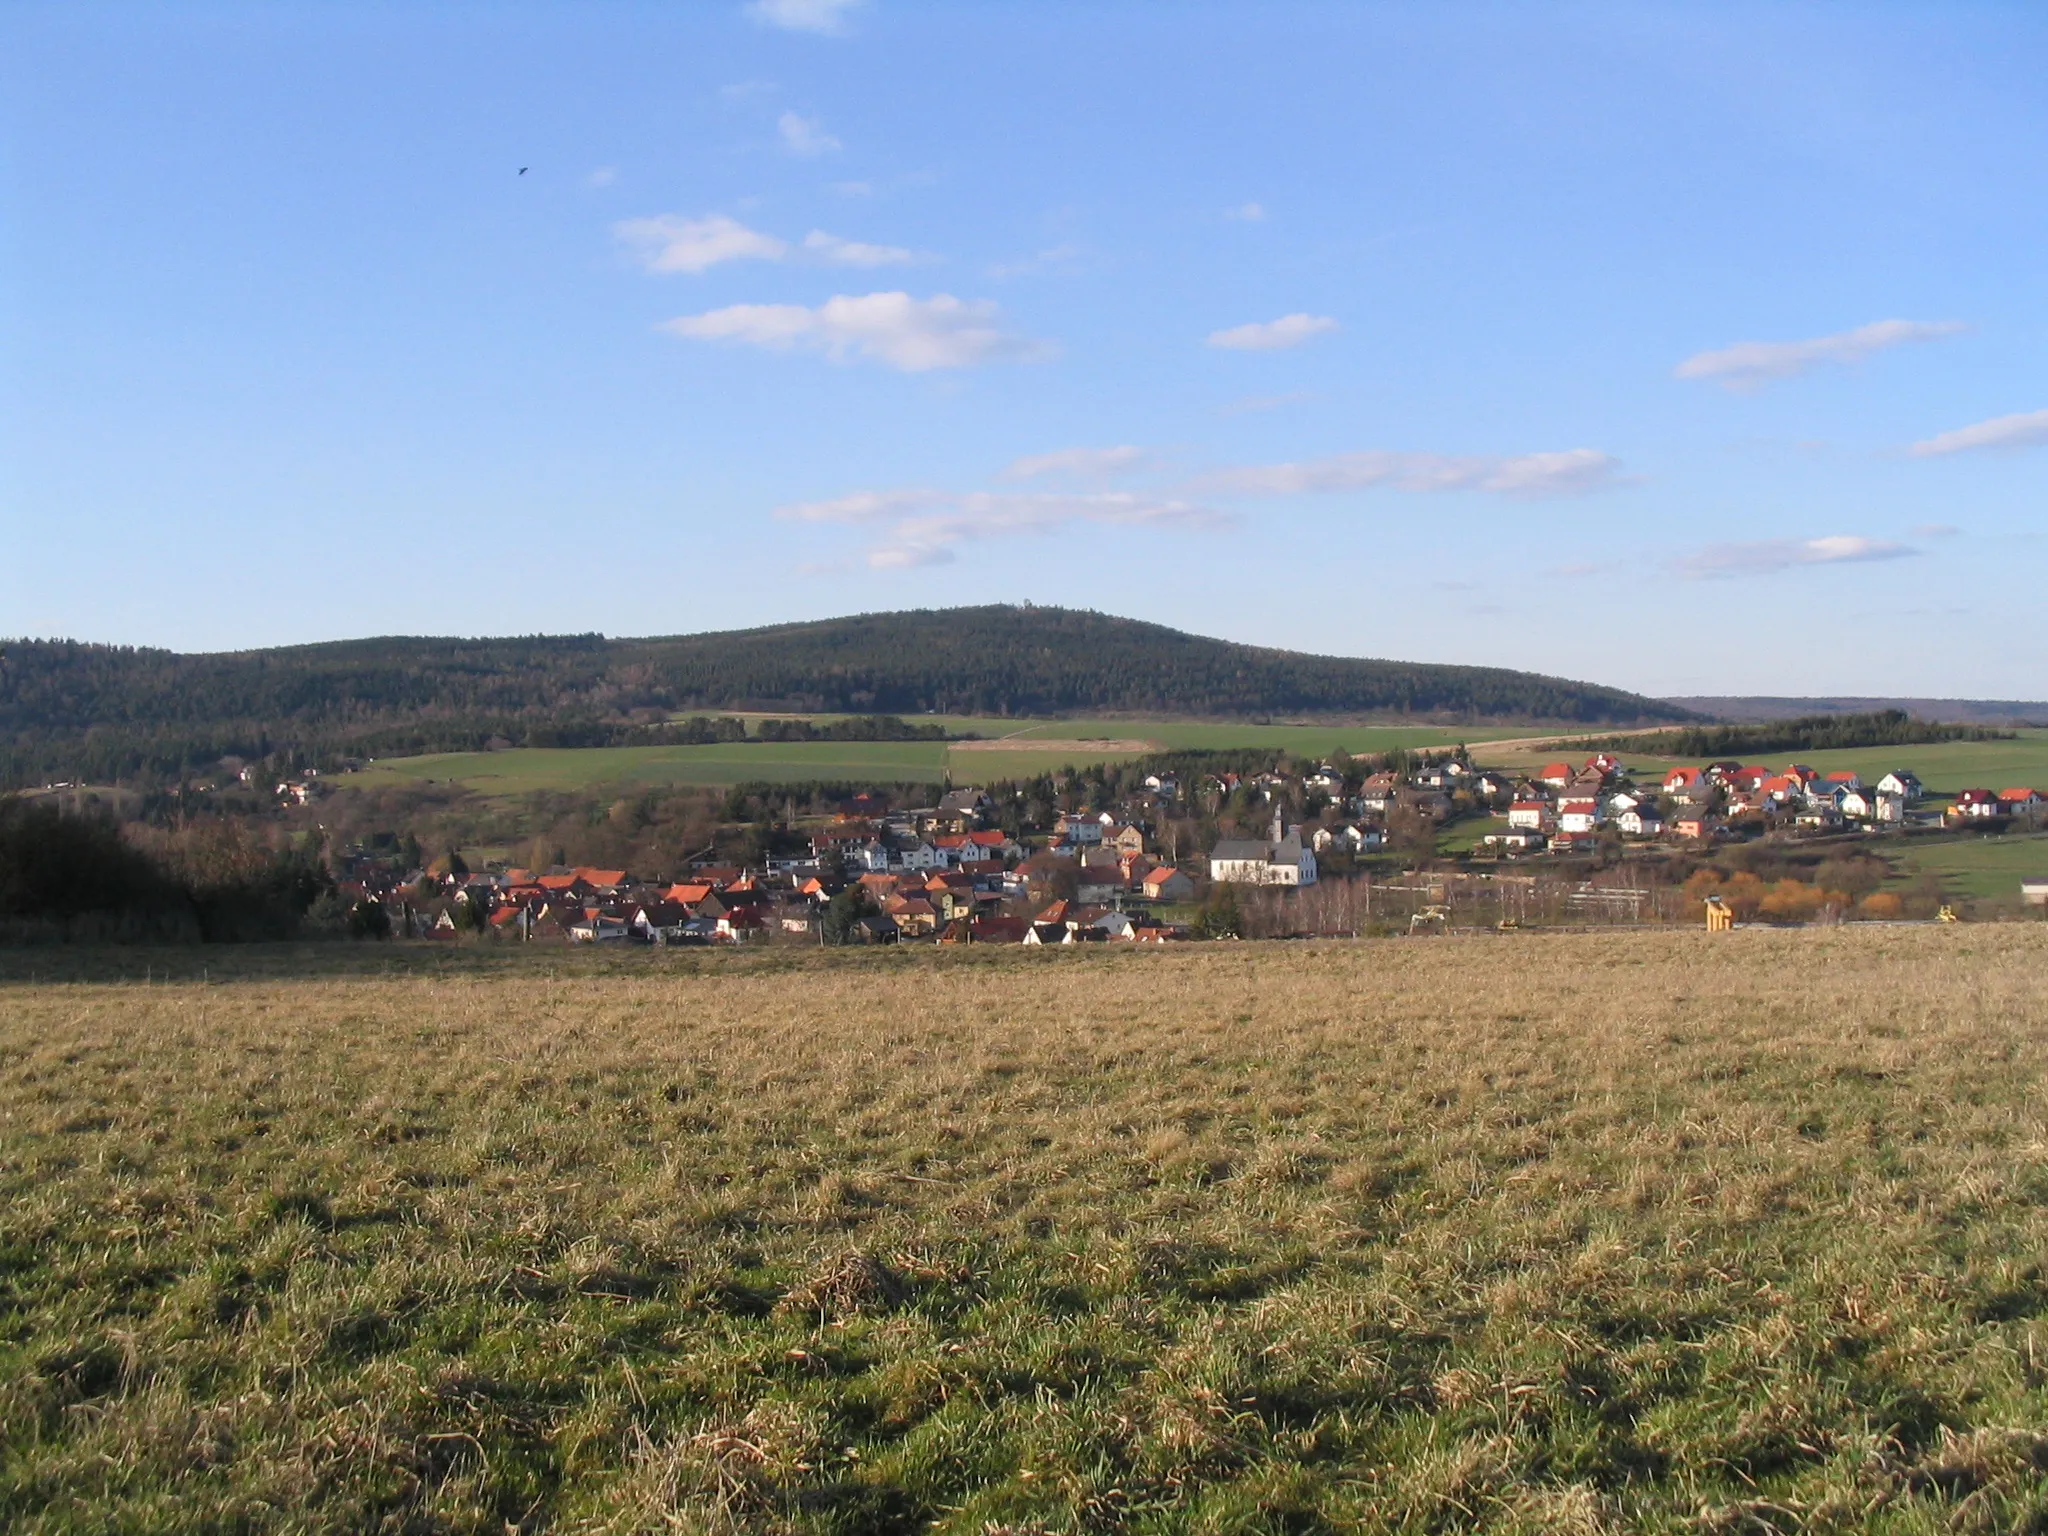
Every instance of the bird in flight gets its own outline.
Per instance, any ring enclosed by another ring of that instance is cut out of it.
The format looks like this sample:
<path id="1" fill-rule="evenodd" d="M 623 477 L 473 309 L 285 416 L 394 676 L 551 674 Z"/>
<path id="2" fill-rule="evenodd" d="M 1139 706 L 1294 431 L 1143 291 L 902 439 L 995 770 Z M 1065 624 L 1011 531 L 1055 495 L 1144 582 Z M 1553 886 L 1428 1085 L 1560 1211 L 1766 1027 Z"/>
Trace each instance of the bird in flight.
<path id="1" fill-rule="evenodd" d="M 522 176 L 526 174 L 529 168 L 527 167 L 521 167 L 518 174 Z"/>

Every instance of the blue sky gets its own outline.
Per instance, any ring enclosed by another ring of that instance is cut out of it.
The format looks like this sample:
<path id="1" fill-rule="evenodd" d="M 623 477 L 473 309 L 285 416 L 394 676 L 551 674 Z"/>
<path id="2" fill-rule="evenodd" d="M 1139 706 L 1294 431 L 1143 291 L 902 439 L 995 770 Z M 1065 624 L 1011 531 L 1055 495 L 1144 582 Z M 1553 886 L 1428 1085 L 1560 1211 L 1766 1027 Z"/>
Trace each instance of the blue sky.
<path id="1" fill-rule="evenodd" d="M 692 5 L 10 5 L 0 23 L 0 632 L 215 649 L 382 633 L 687 632 L 878 609 L 1013 600 L 1092 607 L 1244 640 L 1335 653 L 1514 665 L 1660 692 L 2048 695 L 2048 9 L 2037 5 L 984 5 L 736 0 Z"/>

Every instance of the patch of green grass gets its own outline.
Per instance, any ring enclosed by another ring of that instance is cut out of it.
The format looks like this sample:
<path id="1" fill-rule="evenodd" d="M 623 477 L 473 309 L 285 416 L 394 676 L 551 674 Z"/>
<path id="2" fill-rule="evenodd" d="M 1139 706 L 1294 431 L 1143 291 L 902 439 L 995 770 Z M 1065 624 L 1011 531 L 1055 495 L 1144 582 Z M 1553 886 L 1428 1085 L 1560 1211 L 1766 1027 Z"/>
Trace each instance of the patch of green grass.
<path id="1" fill-rule="evenodd" d="M 1753 760 L 1779 768 L 1799 760 L 1823 772 L 1856 771 L 1872 784 L 1890 770 L 1904 768 L 1916 773 L 1931 793 L 1949 796 L 1965 788 L 2031 786 L 2048 793 L 2048 730 L 2022 730 L 2013 739 L 1820 752 L 1762 754 Z M 1582 762 L 1587 752 L 1560 750 L 1548 752 L 1529 747 L 1509 749 L 1497 754 L 1503 766 L 1525 767 L 1560 757 Z M 1696 766 L 1699 760 L 1641 756 L 1624 751 L 1618 754 L 1638 777 L 1659 776 L 1682 763 Z M 1475 754 L 1483 763 L 1494 761 L 1483 751 Z"/>
<path id="2" fill-rule="evenodd" d="M 944 779 L 945 745 L 940 742 L 869 743 L 865 742 L 771 743 L 748 742 L 693 746 L 563 749 L 518 748 L 488 753 L 438 754 L 381 760 L 336 784 L 366 787 L 404 781 L 454 783 L 488 795 L 514 796 L 540 790 L 573 791 L 605 786 L 726 785 L 755 780 L 786 782 L 829 780 L 939 783 Z"/>
<path id="3" fill-rule="evenodd" d="M 962 783 L 1023 777 L 1101 762 L 1127 761 L 1141 752 L 1086 745 L 1091 742 L 1146 741 L 1165 749 L 1279 748 L 1309 758 L 1341 750 L 1360 755 L 1402 748 L 1436 748 L 1503 735 L 1509 727 L 1461 729 L 1426 726 L 1268 726 L 1180 721 L 1095 719 L 1025 720 L 925 715 L 919 721 L 1015 743 L 1015 748 L 955 750 L 940 742 L 724 743 L 706 746 L 563 749 L 519 748 L 489 753 L 451 753 L 384 759 L 335 784 L 368 788 L 403 781 L 453 783 L 490 795 L 515 796 L 539 790 L 574 791 L 601 787 L 720 786 L 753 780 L 784 782 L 829 780 L 942 783 Z M 841 716 L 806 716 L 825 722 Z"/>
<path id="4" fill-rule="evenodd" d="M 162 955 L 0 955 L 0 978 L 58 963 L 73 981 L 0 980 L 0 1516 L 9 1531 L 1093 1532 L 2032 1531 L 2048 1510 L 2048 930 L 1972 927 L 1661 934 L 1653 945 L 1594 935 L 1117 950 L 603 955 L 363 946 L 177 954 L 178 983 L 117 982 Z"/>
<path id="5" fill-rule="evenodd" d="M 2048 879 L 2048 834 L 2010 834 L 1907 839 L 1897 850 L 1902 876 L 1910 878 L 1929 872 L 1937 874 L 1951 892 L 1975 900 L 2016 902 L 2022 879 Z"/>

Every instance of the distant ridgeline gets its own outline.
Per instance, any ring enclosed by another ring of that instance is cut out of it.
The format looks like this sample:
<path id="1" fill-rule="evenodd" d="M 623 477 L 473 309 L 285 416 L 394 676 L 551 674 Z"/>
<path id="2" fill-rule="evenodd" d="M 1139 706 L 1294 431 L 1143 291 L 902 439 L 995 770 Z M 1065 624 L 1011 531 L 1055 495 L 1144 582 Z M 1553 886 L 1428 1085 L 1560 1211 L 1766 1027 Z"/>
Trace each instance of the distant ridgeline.
<path id="1" fill-rule="evenodd" d="M 60 641 L 9 641 L 0 662 L 0 783 L 33 784 L 52 777 L 128 782 L 208 769 L 224 756 L 320 763 L 344 756 L 386 756 L 515 745 L 588 746 L 667 742 L 688 710 L 734 709 L 903 716 L 933 712 L 1003 716 L 1114 713 L 1240 718 L 1286 714 L 1388 715 L 1626 725 L 1693 719 L 1680 707 L 1610 688 L 1502 669 L 1325 657 L 1245 646 L 1088 611 L 994 606 L 870 615 L 723 633 L 615 641 L 596 635 L 491 639 L 386 638 L 203 656 Z"/>
<path id="2" fill-rule="evenodd" d="M 1933 722 L 1914 718 L 1901 709 L 1865 713 L 1822 715 L 1744 725 L 1696 725 L 1667 730 L 1553 744 L 1576 749 L 1621 749 L 1651 756 L 1720 759 L 1789 751 L 1813 751 L 2007 739 L 2013 733 L 1979 726 Z"/>

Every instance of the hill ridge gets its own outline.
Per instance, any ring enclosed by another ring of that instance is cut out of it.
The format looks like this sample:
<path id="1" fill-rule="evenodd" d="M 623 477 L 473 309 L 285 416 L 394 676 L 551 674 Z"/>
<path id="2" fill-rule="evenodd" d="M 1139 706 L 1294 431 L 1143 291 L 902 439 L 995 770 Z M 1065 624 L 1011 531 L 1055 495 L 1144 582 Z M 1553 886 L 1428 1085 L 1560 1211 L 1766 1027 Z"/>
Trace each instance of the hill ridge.
<path id="1" fill-rule="evenodd" d="M 497 742 L 599 745 L 677 713 L 745 708 L 803 712 L 1033 716 L 1143 714 L 1220 718 L 1337 715 L 1601 725 L 1657 724 L 1692 719 L 1691 711 L 1623 690 L 1506 668 L 1317 655 L 1194 635 L 1159 624 L 1075 608 L 1000 605 L 877 612 L 724 631 L 616 640 L 597 634 L 509 637 L 390 636 L 194 655 L 66 641 L 10 641 L 0 676 L 0 774 L 19 784 L 52 772 L 121 779 L 174 773 L 231 755 L 270 756 L 283 747 L 309 756 L 467 750 Z"/>

